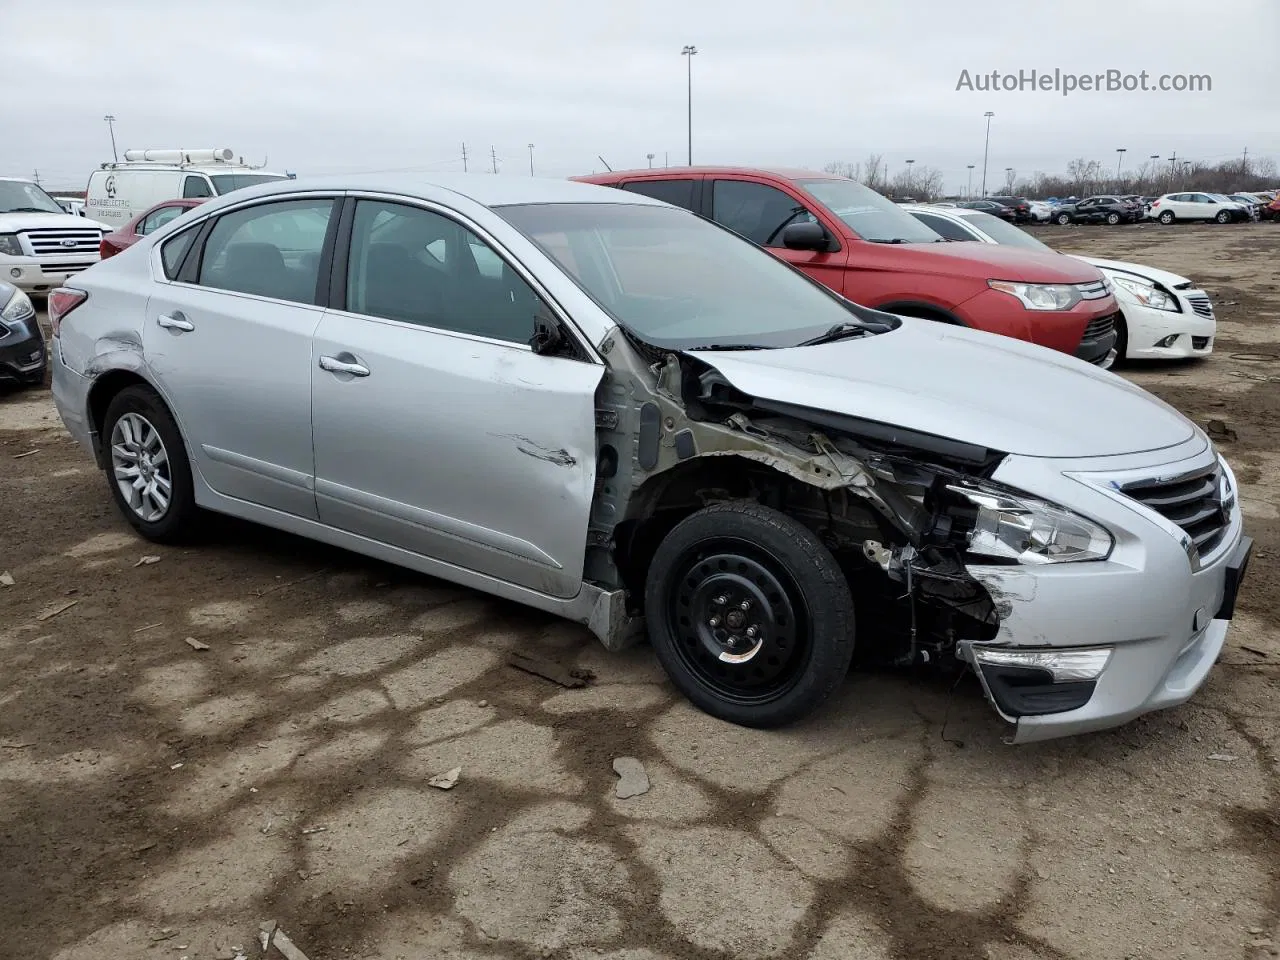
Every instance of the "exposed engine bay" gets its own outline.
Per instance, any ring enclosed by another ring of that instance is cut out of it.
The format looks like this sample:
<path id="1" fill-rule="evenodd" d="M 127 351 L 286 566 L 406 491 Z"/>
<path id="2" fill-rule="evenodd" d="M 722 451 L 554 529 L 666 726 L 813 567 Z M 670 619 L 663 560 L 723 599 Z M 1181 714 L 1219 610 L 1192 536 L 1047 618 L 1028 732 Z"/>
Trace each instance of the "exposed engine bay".
<path id="1" fill-rule="evenodd" d="M 631 613 L 638 613 L 648 559 L 668 530 L 691 512 L 718 501 L 751 499 L 784 512 L 814 531 L 840 563 L 857 604 L 859 660 L 900 665 L 951 660 L 960 641 L 986 641 L 994 636 L 1000 620 L 988 591 L 967 573 L 963 558 L 975 512 L 967 502 L 948 493 L 948 487 L 989 477 L 1005 455 L 988 449 L 856 418 L 754 398 L 734 388 L 717 369 L 692 354 L 656 350 L 618 329 L 600 347 L 610 357 L 610 370 L 597 392 L 597 476 L 588 536 L 585 578 L 608 590 L 626 589 Z M 625 646 L 621 635 L 607 645 Z"/>

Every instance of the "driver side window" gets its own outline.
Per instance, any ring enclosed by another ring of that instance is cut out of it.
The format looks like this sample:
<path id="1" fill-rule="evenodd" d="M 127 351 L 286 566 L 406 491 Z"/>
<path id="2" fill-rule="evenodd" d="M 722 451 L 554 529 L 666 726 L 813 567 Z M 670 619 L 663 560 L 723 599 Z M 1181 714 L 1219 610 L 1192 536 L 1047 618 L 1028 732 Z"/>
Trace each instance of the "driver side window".
<path id="1" fill-rule="evenodd" d="M 758 245 L 769 247 L 783 247 L 782 236 L 784 229 L 792 223 L 817 222 L 816 218 L 797 200 L 777 188 L 749 181 L 715 180 L 712 191 L 712 219 Z"/>

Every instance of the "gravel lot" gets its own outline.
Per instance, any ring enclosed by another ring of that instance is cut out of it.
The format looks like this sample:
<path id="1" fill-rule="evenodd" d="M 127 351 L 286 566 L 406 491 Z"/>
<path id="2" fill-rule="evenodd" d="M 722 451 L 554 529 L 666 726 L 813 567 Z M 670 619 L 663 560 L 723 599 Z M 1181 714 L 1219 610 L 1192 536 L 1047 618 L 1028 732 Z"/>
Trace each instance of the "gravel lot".
<path id="1" fill-rule="evenodd" d="M 1122 371 L 1198 420 L 1224 419 L 1239 437 L 1222 445 L 1243 484 L 1244 508 L 1258 547 L 1227 649 L 1207 686 L 1189 706 L 1144 718 L 1112 733 L 1012 749 L 976 688 L 909 674 L 854 674 L 820 717 L 780 733 L 731 728 L 691 710 L 671 691 L 647 647 L 610 656 L 576 626 L 345 553 L 228 520 L 198 549 L 155 548 L 130 534 L 87 456 L 64 435 L 45 390 L 0 396 L 0 565 L 16 582 L 0 589 L 0 957 L 75 959 L 256 956 L 259 922 L 273 919 L 309 957 L 649 960 L 778 957 L 823 960 L 1112 960 L 1280 956 L 1280 383 L 1280 224 L 1228 227 L 1043 228 L 1038 235 L 1065 250 L 1146 262 L 1193 277 L 1214 295 L 1220 322 L 1215 357 L 1201 364 L 1131 367 Z M 505 665 L 515 648 L 595 673 L 591 686 L 567 690 Z M 614 757 L 641 759 L 652 789 L 629 800 L 615 798 Z M 454 790 L 431 789 L 428 778 L 462 767 Z"/>

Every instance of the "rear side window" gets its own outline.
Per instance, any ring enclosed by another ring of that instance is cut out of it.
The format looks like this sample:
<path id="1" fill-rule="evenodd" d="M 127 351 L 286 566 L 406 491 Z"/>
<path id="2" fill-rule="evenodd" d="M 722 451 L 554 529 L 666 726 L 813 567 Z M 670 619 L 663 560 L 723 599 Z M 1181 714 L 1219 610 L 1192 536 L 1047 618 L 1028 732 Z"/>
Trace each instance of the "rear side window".
<path id="1" fill-rule="evenodd" d="M 162 264 L 166 278 L 171 280 L 176 279 L 186 254 L 199 231 L 198 227 L 184 231 L 171 239 L 164 242 L 161 251 Z"/>
<path id="2" fill-rule="evenodd" d="M 636 193 L 691 210 L 694 209 L 693 195 L 694 181 L 690 179 L 664 179 L 662 180 L 641 180 L 629 182 L 622 185 L 624 190 Z"/>
<path id="3" fill-rule="evenodd" d="M 212 189 L 207 179 L 202 176 L 193 176 L 189 175 L 184 179 L 183 194 L 183 198 L 207 198 L 213 195 Z"/>
<path id="4" fill-rule="evenodd" d="M 154 211 L 145 217 L 138 226 L 136 231 L 138 235 L 146 235 L 151 233 L 173 220 L 185 212 L 187 208 L 176 206 L 166 206 Z"/>
<path id="5" fill-rule="evenodd" d="M 266 203 L 234 211 L 218 218 L 206 240 L 197 283 L 204 286 L 308 304 L 315 303 L 320 260 L 334 204 L 332 199 L 307 199 Z"/>
<path id="6" fill-rule="evenodd" d="M 914 213 L 913 215 L 923 224 L 942 236 L 950 240 L 963 241 L 969 241 L 977 239 L 962 226 L 946 218 L 927 213 Z"/>

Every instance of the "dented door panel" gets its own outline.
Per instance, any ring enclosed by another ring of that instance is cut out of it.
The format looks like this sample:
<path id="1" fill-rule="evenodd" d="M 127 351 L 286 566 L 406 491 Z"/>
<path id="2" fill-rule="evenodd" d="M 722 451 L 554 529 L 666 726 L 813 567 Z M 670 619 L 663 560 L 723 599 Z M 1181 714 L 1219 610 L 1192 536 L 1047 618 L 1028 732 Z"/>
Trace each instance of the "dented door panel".
<path id="1" fill-rule="evenodd" d="M 603 370 L 599 365 L 532 353 L 526 347 L 332 311 L 322 319 L 313 347 L 313 410 L 317 500 L 321 522 L 557 597 L 573 597 L 581 587 L 589 509 L 595 480 L 594 394 Z M 368 370 L 367 376 L 321 369 L 320 357 L 341 357 Z"/>

